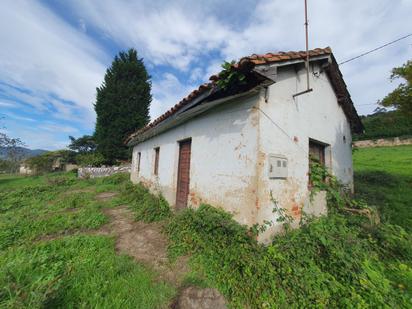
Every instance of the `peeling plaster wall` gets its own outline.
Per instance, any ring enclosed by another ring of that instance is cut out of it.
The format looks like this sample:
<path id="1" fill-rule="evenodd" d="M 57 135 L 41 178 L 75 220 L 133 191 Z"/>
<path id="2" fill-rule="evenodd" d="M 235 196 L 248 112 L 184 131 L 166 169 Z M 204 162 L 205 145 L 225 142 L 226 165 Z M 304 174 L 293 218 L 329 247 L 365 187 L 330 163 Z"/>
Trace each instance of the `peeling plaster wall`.
<path id="1" fill-rule="evenodd" d="M 131 178 L 133 182 L 142 182 L 154 192 L 161 192 L 172 206 L 175 206 L 179 145 L 178 141 L 192 137 L 190 173 L 190 191 L 188 199 L 188 206 L 197 207 L 202 203 L 208 203 L 233 213 L 240 223 L 251 225 L 268 220 L 276 221 L 276 216 L 272 213 L 273 205 L 270 199 L 270 191 L 278 202 L 280 207 L 285 208 L 298 222 L 302 211 L 318 215 L 326 212 L 325 194 L 321 192 L 311 203 L 309 199 L 308 181 L 309 159 L 309 138 L 328 144 L 325 160 L 332 173 L 348 186 L 353 187 L 351 136 L 350 126 L 342 109 L 337 103 L 337 99 L 325 73 L 310 74 L 312 92 L 293 98 L 293 94 L 306 89 L 306 77 L 304 69 L 296 71 L 294 67 L 278 68 L 276 84 L 269 86 L 267 95 L 263 89 L 260 94 L 241 99 L 231 103 L 226 103 L 187 122 L 135 146 L 133 150 Z M 284 155 L 288 160 L 288 177 L 284 179 L 270 179 L 268 160 L 270 154 Z M 259 240 L 267 242 L 273 234 L 282 230 L 279 224 L 266 231 Z M 159 176 L 154 175 L 155 147 L 160 147 L 159 166 Z M 137 153 L 141 152 L 140 172 L 137 173 Z M 319 72 L 321 68 L 314 66 L 313 72 Z"/>
<path id="2" fill-rule="evenodd" d="M 135 146 L 133 150 L 131 178 L 133 182 L 143 182 L 154 192 L 161 192 L 168 201 L 170 205 L 174 206 L 176 201 L 176 190 L 178 163 L 179 141 L 191 137 L 190 190 L 188 200 L 188 206 L 197 207 L 202 203 L 208 203 L 222 208 L 233 213 L 239 222 L 251 225 L 256 221 L 257 211 L 254 206 L 257 200 L 257 194 L 256 189 L 258 180 L 256 171 L 258 132 L 258 111 L 254 107 L 258 99 L 258 94 L 247 98 L 239 99 L 233 103 L 228 102 L 214 109 L 172 129 Z M 160 147 L 159 164 L 159 176 L 154 175 L 154 147 Z M 137 162 L 138 152 L 141 152 L 140 171 L 138 175 L 137 171 Z"/>
<path id="3" fill-rule="evenodd" d="M 326 211 L 324 194 L 315 198 L 314 203 L 309 202 L 308 178 L 309 164 L 308 155 L 310 138 L 329 145 L 326 149 L 325 161 L 331 172 L 347 185 L 353 189 L 353 179 L 351 137 L 350 127 L 342 108 L 337 104 L 337 99 L 325 73 L 320 73 L 316 77 L 312 72 L 320 72 L 320 67 L 314 66 L 310 76 L 310 86 L 313 90 L 294 99 L 292 95 L 306 89 L 306 72 L 302 65 L 302 69 L 297 71 L 291 67 L 278 69 L 277 82 L 269 87 L 269 93 L 267 102 L 265 102 L 263 92 L 258 104 L 259 114 L 259 145 L 258 166 L 260 175 L 258 184 L 259 208 L 258 222 L 265 220 L 277 221 L 272 212 L 273 204 L 269 199 L 271 190 L 279 206 L 288 210 L 291 215 L 298 220 L 304 206 L 304 211 L 318 214 Z M 285 156 L 288 160 L 288 177 L 284 179 L 269 179 L 268 154 L 276 154 Z M 261 236 L 261 241 L 267 241 L 272 234 L 280 230 L 280 226 L 276 225 Z"/>

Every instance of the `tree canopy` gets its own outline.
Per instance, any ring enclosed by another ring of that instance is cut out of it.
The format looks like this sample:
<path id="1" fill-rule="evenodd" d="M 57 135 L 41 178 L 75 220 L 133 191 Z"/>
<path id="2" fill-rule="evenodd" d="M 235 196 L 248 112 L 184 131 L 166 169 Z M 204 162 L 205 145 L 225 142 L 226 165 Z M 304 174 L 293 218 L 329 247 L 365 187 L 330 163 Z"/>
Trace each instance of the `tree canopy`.
<path id="1" fill-rule="evenodd" d="M 412 60 L 410 60 L 400 67 L 397 67 L 392 70 L 391 81 L 400 78 L 405 79 L 405 82 L 401 83 L 395 90 L 390 93 L 379 103 L 383 106 L 388 107 L 394 107 L 400 112 L 404 114 L 408 117 L 412 117 Z"/>
<path id="2" fill-rule="evenodd" d="M 87 135 L 85 135 L 78 138 L 74 138 L 73 136 L 69 136 L 69 138 L 71 142 L 68 146 L 68 148 L 79 153 L 85 153 L 92 152 L 96 150 L 96 144 L 93 136 Z"/>
<path id="3" fill-rule="evenodd" d="M 124 141 L 127 135 L 144 126 L 149 122 L 149 111 L 151 100 L 151 85 L 150 78 L 143 63 L 143 59 L 139 58 L 136 50 L 131 49 L 126 52 L 120 52 L 114 59 L 111 66 L 107 70 L 102 84 L 97 90 L 97 96 L 95 106 L 97 117 L 95 131 L 95 139 L 97 146 L 97 151 L 103 155 L 108 163 L 126 159 L 130 156 L 128 148 L 124 145 Z"/>

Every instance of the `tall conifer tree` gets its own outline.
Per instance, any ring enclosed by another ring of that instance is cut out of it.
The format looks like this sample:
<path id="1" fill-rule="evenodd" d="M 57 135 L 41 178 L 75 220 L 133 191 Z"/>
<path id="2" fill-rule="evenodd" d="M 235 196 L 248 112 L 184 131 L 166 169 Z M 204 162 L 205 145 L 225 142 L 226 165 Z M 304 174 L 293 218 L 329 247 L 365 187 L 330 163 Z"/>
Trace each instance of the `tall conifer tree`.
<path id="1" fill-rule="evenodd" d="M 138 59 L 137 50 L 131 49 L 126 52 L 120 52 L 114 59 L 111 66 L 107 70 L 102 84 L 97 90 L 97 96 L 95 105 L 94 105 L 97 116 L 95 131 L 95 138 L 97 146 L 97 151 L 101 153 L 109 163 L 113 163 L 117 160 L 123 160 L 128 158 L 129 152 L 127 148 L 123 143 L 127 135 L 144 126 L 149 122 L 149 111 L 151 100 L 151 86 L 150 77 L 147 72 L 142 59 Z"/>

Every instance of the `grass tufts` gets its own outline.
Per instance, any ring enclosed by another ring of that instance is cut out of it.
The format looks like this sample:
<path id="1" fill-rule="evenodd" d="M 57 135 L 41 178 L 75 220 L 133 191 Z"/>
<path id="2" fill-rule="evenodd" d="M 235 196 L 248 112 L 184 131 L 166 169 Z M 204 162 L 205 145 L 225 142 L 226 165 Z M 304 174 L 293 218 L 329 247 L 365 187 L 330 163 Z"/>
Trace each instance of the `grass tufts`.
<path id="1" fill-rule="evenodd" d="M 127 203 L 133 211 L 135 215 L 136 220 L 140 220 L 146 222 L 154 222 L 163 220 L 169 218 L 171 215 L 171 211 L 168 203 L 162 195 L 155 195 L 151 194 L 147 188 L 140 184 L 136 185 L 129 184 L 122 189 L 123 201 Z"/>

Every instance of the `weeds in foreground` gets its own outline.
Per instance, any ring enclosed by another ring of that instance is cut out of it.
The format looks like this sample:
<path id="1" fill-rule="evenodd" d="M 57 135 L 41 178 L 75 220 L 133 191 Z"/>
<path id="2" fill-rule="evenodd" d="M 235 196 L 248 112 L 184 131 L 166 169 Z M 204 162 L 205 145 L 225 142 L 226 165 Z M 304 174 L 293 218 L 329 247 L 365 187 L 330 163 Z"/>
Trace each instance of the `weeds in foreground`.
<path id="1" fill-rule="evenodd" d="M 174 294 L 174 290 L 169 286 L 160 282 L 155 282 L 154 274 L 137 264 L 130 257 L 115 255 L 113 240 L 100 236 L 75 236 L 49 242 L 40 243 L 33 246 L 27 245 L 0 252 L 0 263 L 2 267 L 0 274 L 0 307 L 17 308 L 138 308 L 156 308 L 170 299 Z"/>
<path id="2" fill-rule="evenodd" d="M 156 280 L 156 275 L 126 256 L 118 256 L 115 251 L 113 239 L 101 236 L 63 236 L 67 233 L 97 228 L 108 221 L 100 208 L 114 206 L 109 202 L 102 202 L 95 199 L 96 191 L 118 191 L 129 183 L 127 175 L 117 175 L 106 178 L 81 180 L 75 179 L 75 174 L 70 173 L 64 174 L 60 173 L 33 177 L 25 177 L 0 175 L 0 308 L 158 308 L 165 305 L 174 297 L 175 291 L 173 287 Z M 50 241 L 39 241 L 49 234 L 55 235 Z"/>
<path id="3" fill-rule="evenodd" d="M 172 213 L 169 205 L 162 195 L 157 195 L 151 194 L 147 188 L 140 184 L 136 185 L 129 184 L 123 188 L 122 193 L 122 201 L 128 204 L 135 214 L 136 220 L 140 220 L 146 222 L 146 223 L 151 222 L 160 221 L 166 219 L 170 217 Z"/>
<path id="4" fill-rule="evenodd" d="M 322 180 L 329 177 L 329 183 L 319 184 L 317 188 L 328 191 L 328 204 L 331 211 L 328 216 L 316 219 L 312 218 L 302 221 L 300 229 L 295 230 L 287 229 L 285 234 L 276 236 L 271 244 L 264 246 L 255 240 L 255 236 L 261 227 L 257 227 L 255 231 L 238 223 L 226 212 L 208 205 L 201 205 L 197 210 L 187 209 L 175 214 L 171 214 L 166 202 L 160 197 L 153 196 L 142 186 L 125 187 L 124 198 L 131 203 L 138 219 L 148 222 L 161 220 L 166 218 L 165 231 L 169 238 L 169 253 L 172 259 L 182 255 L 191 255 L 191 262 L 205 274 L 207 284 L 218 287 L 234 308 L 324 307 L 353 308 L 412 307 L 412 237 L 400 227 L 388 224 L 371 224 L 367 218 L 341 211 L 349 207 L 365 208 L 365 204 L 355 201 L 348 196 L 343 195 L 340 185 L 329 175 L 321 176 Z M 282 224 L 288 224 L 287 213 L 277 207 L 275 202 L 275 209 Z"/>
<path id="5" fill-rule="evenodd" d="M 338 213 L 311 221 L 303 225 L 300 229 L 291 231 L 275 238 L 272 244 L 264 247 L 249 236 L 248 228 L 237 223 L 226 212 L 203 204 L 198 210 L 186 209 L 172 218 L 166 228 L 170 241 L 170 255 L 175 256 L 183 254 L 192 254 L 193 261 L 202 267 L 209 281 L 223 292 L 234 307 L 275 308 L 288 306 L 297 307 L 395 307 L 412 307 L 411 298 L 412 294 L 411 257 L 412 238 L 402 228 L 386 225 L 378 226 L 371 230 L 364 230 L 362 218 L 356 216 L 350 217 Z"/>

